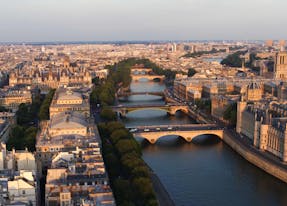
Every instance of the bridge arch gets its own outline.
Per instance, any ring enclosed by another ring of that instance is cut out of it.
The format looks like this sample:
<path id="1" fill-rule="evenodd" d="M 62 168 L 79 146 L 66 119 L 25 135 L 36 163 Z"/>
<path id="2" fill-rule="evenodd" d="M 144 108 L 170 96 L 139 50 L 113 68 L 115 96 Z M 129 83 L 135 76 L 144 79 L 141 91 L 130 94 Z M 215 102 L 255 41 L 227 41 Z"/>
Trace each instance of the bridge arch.
<path id="1" fill-rule="evenodd" d="M 173 106 L 175 107 L 170 107 L 170 114 L 174 115 L 179 111 L 184 112 L 182 113 L 188 114 L 189 110 L 188 112 L 188 107 L 186 106 Z"/>

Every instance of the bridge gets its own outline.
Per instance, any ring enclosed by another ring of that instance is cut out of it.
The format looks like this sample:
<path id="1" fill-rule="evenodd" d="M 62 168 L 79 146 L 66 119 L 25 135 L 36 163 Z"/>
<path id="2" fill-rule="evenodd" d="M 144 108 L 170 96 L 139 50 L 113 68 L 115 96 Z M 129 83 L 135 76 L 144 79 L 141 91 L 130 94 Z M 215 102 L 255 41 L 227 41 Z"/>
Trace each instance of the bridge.
<path id="1" fill-rule="evenodd" d="M 131 74 L 147 74 L 152 72 L 154 71 L 150 68 L 137 67 L 133 67 L 132 69 L 131 67 Z"/>
<path id="2" fill-rule="evenodd" d="M 131 74 L 132 80 L 133 81 L 139 81 L 141 79 L 147 79 L 149 81 L 153 81 L 157 79 L 160 79 L 158 80 L 162 81 L 166 78 L 165 77 L 164 75 L 155 75 L 139 74 Z"/>
<path id="3" fill-rule="evenodd" d="M 132 127 L 128 128 L 135 138 L 136 137 L 140 137 L 145 139 L 148 141 L 152 144 L 156 143 L 157 140 L 166 136 L 173 135 L 181 137 L 188 142 L 191 142 L 194 138 L 199 136 L 202 135 L 214 135 L 221 139 L 223 139 L 223 133 L 224 133 L 223 129 L 214 124 L 187 124 L 185 125 L 168 125 L 148 126 L 144 126 Z"/>
<path id="4" fill-rule="evenodd" d="M 164 95 L 165 97 L 164 92 L 121 92 L 123 93 L 118 93 L 117 96 L 120 97 L 125 97 L 133 95 L 151 95 L 164 97 Z"/>
<path id="5" fill-rule="evenodd" d="M 135 111 L 144 110 L 148 110 L 146 109 L 153 110 L 157 110 L 164 111 L 171 115 L 175 115 L 177 111 L 181 111 L 187 114 L 188 112 L 188 106 L 179 104 L 168 104 L 164 105 L 156 104 L 145 104 L 143 105 L 124 105 L 126 106 L 120 105 L 111 107 L 114 112 L 123 117 L 125 117 L 127 113 Z"/>

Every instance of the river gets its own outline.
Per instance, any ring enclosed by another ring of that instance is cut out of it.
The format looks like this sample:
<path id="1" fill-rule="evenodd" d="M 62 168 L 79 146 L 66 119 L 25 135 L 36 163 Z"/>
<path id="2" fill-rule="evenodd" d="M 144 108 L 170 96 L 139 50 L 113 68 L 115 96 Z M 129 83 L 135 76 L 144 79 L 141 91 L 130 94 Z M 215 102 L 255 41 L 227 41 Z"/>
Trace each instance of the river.
<path id="1" fill-rule="evenodd" d="M 260 206 L 264 205 L 281 206 L 287 205 L 287 185 L 252 165 L 245 160 L 217 138 L 212 136 L 200 136 L 194 139 L 191 143 L 187 143 L 180 139 L 174 136 L 160 138 L 155 145 L 151 145 L 146 142 L 139 139 L 143 148 L 143 158 L 156 173 L 171 196 L 177 206 L 216 206 L 225 205 L 240 206 L 245 205 Z M 127 126 L 144 125 L 157 125 L 181 123 L 179 124 L 193 123 L 194 121 L 184 114 L 179 113 L 175 116 L 169 116 L 163 111 L 143 110 L 129 113 L 123 121 Z M 163 84 L 152 82 L 133 82 L 131 85 L 131 90 L 136 92 L 149 91 L 161 91 L 166 88 Z M 135 95 L 130 97 L 120 104 L 148 104 L 153 103 L 164 104 L 160 97 Z"/>

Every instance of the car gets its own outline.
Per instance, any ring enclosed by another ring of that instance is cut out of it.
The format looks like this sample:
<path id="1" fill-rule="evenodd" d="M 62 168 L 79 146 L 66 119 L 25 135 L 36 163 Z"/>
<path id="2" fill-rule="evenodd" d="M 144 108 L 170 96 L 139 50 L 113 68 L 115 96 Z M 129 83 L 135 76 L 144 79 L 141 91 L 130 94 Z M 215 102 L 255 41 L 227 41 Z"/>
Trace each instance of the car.
<path id="1" fill-rule="evenodd" d="M 156 130 L 160 130 L 159 126 L 157 129 L 156 127 Z"/>
<path id="2" fill-rule="evenodd" d="M 172 127 L 169 127 L 166 129 L 171 130 L 172 130 Z"/>
<path id="3" fill-rule="evenodd" d="M 148 132 L 150 130 L 146 128 L 146 129 L 143 130 L 146 132 Z"/>
<path id="4" fill-rule="evenodd" d="M 136 132 L 137 130 L 137 128 L 132 128 L 128 131 L 132 132 Z"/>

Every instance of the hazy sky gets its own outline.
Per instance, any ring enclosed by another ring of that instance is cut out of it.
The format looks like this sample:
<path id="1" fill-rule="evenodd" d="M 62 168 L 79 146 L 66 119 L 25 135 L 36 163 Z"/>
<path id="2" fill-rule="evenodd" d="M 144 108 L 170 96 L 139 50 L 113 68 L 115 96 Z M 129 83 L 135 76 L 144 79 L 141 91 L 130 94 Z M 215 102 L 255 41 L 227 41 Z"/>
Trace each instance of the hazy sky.
<path id="1" fill-rule="evenodd" d="M 287 1 L 285 0 L 0 0 L 0 42 L 15 41 L 74 41 L 113 40 L 179 40 L 242 39 L 246 40 L 261 39 L 287 39 Z"/>

